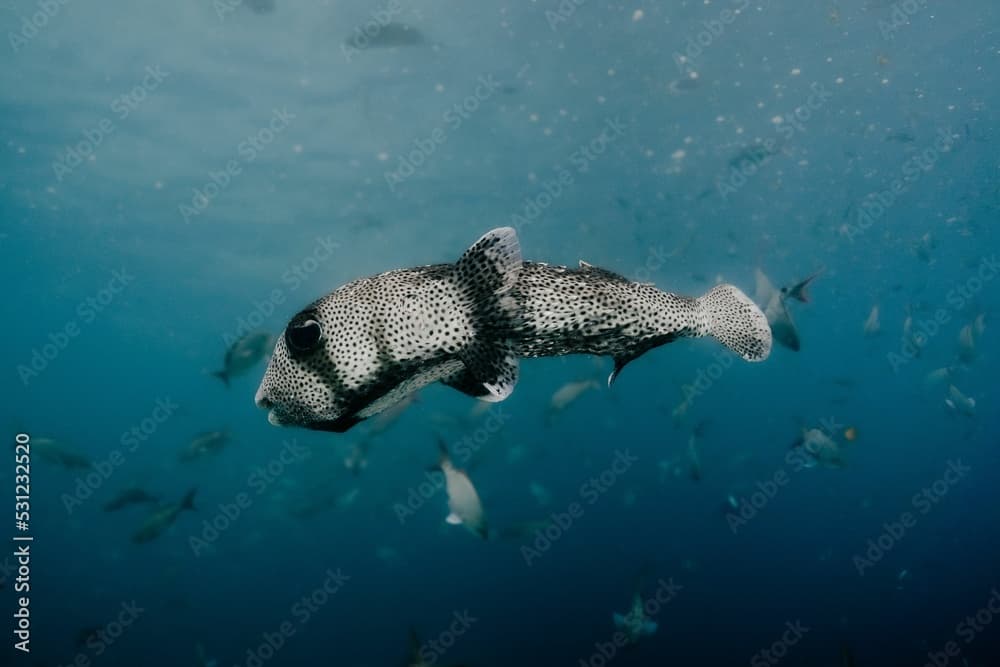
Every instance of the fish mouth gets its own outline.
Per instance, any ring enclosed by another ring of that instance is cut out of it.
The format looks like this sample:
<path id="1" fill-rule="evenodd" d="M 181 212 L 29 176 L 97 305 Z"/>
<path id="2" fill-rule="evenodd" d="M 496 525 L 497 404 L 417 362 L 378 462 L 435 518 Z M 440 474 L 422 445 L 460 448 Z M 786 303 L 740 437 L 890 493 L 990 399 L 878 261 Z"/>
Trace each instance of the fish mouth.
<path id="1" fill-rule="evenodd" d="M 271 408 L 273 404 L 271 400 L 265 395 L 264 386 L 265 385 L 261 384 L 255 394 L 254 401 L 258 408 L 267 409 Z"/>
<path id="2" fill-rule="evenodd" d="M 263 387 L 260 387 L 256 393 L 254 400 L 257 407 L 263 409 L 268 410 L 268 421 L 271 425 L 278 426 L 285 426 L 293 423 L 281 415 L 271 399 L 264 395 Z"/>

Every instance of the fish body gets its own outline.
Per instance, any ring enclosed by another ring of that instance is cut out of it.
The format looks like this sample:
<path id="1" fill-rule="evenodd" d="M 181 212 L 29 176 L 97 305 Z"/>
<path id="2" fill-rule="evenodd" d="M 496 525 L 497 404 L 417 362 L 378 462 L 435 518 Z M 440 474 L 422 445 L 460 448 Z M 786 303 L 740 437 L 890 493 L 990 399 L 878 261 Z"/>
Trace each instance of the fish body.
<path id="1" fill-rule="evenodd" d="M 351 282 L 295 314 L 277 344 L 254 401 L 268 411 L 273 425 L 295 425 L 317 430 L 341 432 L 381 412 L 428 384 L 439 381 L 465 394 L 491 403 L 510 396 L 519 377 L 519 358 L 579 354 L 610 356 L 614 361 L 611 383 L 626 364 L 649 350 L 679 338 L 711 335 L 749 361 L 761 361 L 770 354 L 772 336 L 764 315 L 743 293 L 731 285 L 720 285 L 698 299 L 671 294 L 584 263 L 577 269 L 523 261 L 514 229 L 501 227 L 484 235 L 456 263 L 397 270 Z"/>
<path id="2" fill-rule="evenodd" d="M 157 497 L 149 494 L 142 489 L 137 487 L 129 487 L 121 491 L 113 498 L 103 505 L 103 510 L 107 512 L 116 511 L 133 504 L 156 503 L 160 501 Z"/>
<path id="3" fill-rule="evenodd" d="M 870 337 L 876 336 L 880 333 L 881 329 L 879 306 L 874 305 L 864 325 L 864 332 L 865 336 Z"/>
<path id="4" fill-rule="evenodd" d="M 731 169 L 741 169 L 747 166 L 758 166 L 780 152 L 780 147 L 773 141 L 757 141 L 742 148 L 728 160 L 728 164 Z"/>
<path id="5" fill-rule="evenodd" d="M 696 436 L 693 432 L 689 438 L 687 449 L 687 453 L 689 465 L 689 476 L 694 481 L 700 481 L 702 476 L 701 467 L 701 461 L 698 450 L 698 441 Z"/>
<path id="6" fill-rule="evenodd" d="M 930 372 L 925 376 L 924 383 L 925 387 L 931 388 L 946 381 L 950 381 L 956 374 L 955 368 L 951 367 L 943 367 Z"/>
<path id="7" fill-rule="evenodd" d="M 530 483 L 529 488 L 530 493 L 540 506 L 547 506 L 551 501 L 551 493 L 541 484 L 534 481 Z"/>
<path id="8" fill-rule="evenodd" d="M 815 463 L 826 467 L 837 468 L 843 467 L 844 463 L 840 446 L 831 437 L 821 430 L 813 428 L 803 431 L 795 446 L 801 448 L 812 458 Z"/>
<path id="9" fill-rule="evenodd" d="M 157 510 L 149 516 L 137 532 L 132 537 L 132 542 L 138 544 L 148 542 L 158 537 L 174 523 L 182 511 L 195 509 L 193 502 L 196 490 L 192 489 L 184 496 L 180 502 L 167 505 Z"/>
<path id="10" fill-rule="evenodd" d="M 415 27 L 400 23 L 391 22 L 379 25 L 377 30 L 365 30 L 360 25 L 352 35 L 345 40 L 345 44 L 356 49 L 362 50 L 368 48 L 387 48 L 417 46 L 425 43 L 424 35 Z"/>
<path id="11" fill-rule="evenodd" d="M 226 446 L 230 439 L 230 434 L 226 431 L 212 431 L 201 433 L 195 436 L 192 440 L 178 455 L 179 460 L 186 462 L 195 460 L 220 451 Z"/>
<path id="12" fill-rule="evenodd" d="M 462 525 L 484 540 L 488 539 L 488 524 L 477 491 L 466 473 L 456 468 L 453 464 L 444 443 L 439 443 L 441 455 L 438 467 L 445 477 L 445 488 L 448 500 L 449 513 L 446 518 L 446 522 L 453 525 Z"/>
<path id="13" fill-rule="evenodd" d="M 370 441 L 366 440 L 362 442 L 354 444 L 343 459 L 343 464 L 346 469 L 356 476 L 361 474 L 368 466 L 368 460 L 367 455 L 370 444 Z"/>
<path id="14" fill-rule="evenodd" d="M 50 438 L 36 437 L 31 440 L 32 452 L 39 455 L 44 460 L 64 467 L 71 470 L 77 470 L 88 469 L 92 467 L 92 462 L 86 457 L 68 448 L 60 442 Z"/>
<path id="15" fill-rule="evenodd" d="M 952 384 L 949 388 L 949 396 L 945 401 L 946 406 L 954 412 L 971 417 L 975 415 L 976 409 L 976 400 L 966 396 L 956 387 Z"/>
<path id="16" fill-rule="evenodd" d="M 556 412 L 561 411 L 574 402 L 588 390 L 599 388 L 599 383 L 594 380 L 585 380 L 567 383 L 554 392 L 550 400 L 549 409 Z"/>
<path id="17" fill-rule="evenodd" d="M 252 332 L 245 335 L 232 344 L 227 350 L 224 359 L 223 369 L 212 373 L 212 375 L 219 378 L 228 387 L 232 377 L 242 374 L 253 368 L 263 358 L 274 343 L 274 337 L 270 334 L 263 332 Z"/>
<path id="18" fill-rule="evenodd" d="M 405 667 L 432 667 L 437 664 L 438 651 L 434 648 L 435 644 L 433 643 L 425 647 L 419 638 L 414 628 L 411 627 L 409 631 L 409 646 L 407 656 L 403 663 Z M 465 667 L 461 665 L 454 665 L 450 667 Z"/>
<path id="19" fill-rule="evenodd" d="M 963 327 L 960 331 L 958 339 L 958 356 L 960 361 L 966 364 L 971 364 L 976 359 L 976 339 L 974 325 L 970 324 Z"/>
<path id="20" fill-rule="evenodd" d="M 636 644 L 642 637 L 654 634 L 658 628 L 658 624 L 646 615 L 641 597 L 637 593 L 633 599 L 632 605 L 628 613 L 624 615 L 617 613 L 613 613 L 613 621 L 616 628 L 625 634 L 627 644 Z"/>
<path id="21" fill-rule="evenodd" d="M 914 323 L 912 314 L 908 313 L 903 324 L 903 344 L 907 349 L 912 350 L 915 358 L 921 357 L 923 347 L 927 341 L 926 337 L 921 333 L 914 332 Z"/>
<path id="22" fill-rule="evenodd" d="M 800 337 L 790 312 L 787 307 L 782 291 L 775 288 L 768 277 L 759 268 L 756 272 L 756 295 L 755 299 L 762 309 L 771 329 L 774 340 L 783 346 L 797 352 L 801 347 Z"/>
<path id="23" fill-rule="evenodd" d="M 197 667 L 218 667 L 218 660 L 207 656 L 204 646 L 200 642 L 196 644 L 196 663 Z"/>

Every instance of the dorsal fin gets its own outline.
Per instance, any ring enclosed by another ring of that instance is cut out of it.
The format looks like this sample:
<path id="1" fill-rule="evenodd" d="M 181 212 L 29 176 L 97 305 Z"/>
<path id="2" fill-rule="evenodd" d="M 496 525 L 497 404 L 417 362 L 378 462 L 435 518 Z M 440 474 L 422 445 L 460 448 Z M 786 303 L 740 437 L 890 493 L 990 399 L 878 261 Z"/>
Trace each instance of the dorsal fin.
<path id="1" fill-rule="evenodd" d="M 579 271 L 587 274 L 591 274 L 612 282 L 630 283 L 630 281 L 624 276 L 590 264 L 580 259 L 579 264 Z"/>
<path id="2" fill-rule="evenodd" d="M 517 301 L 506 293 L 512 289 L 518 280 L 523 264 L 515 229 L 508 227 L 491 230 L 469 248 L 455 266 L 454 280 L 464 295 L 474 333 L 472 342 L 458 354 L 465 367 L 464 371 L 448 380 L 449 384 L 463 392 L 491 402 L 502 401 L 512 393 L 518 377 L 518 364 L 511 339 L 513 331 L 518 325 Z"/>

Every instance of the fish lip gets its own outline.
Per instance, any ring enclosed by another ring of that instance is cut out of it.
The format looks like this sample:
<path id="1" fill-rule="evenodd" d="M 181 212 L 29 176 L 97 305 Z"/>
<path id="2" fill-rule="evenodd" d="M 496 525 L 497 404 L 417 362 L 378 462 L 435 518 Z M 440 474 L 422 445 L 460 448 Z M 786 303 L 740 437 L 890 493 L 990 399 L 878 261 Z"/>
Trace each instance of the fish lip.
<path id="1" fill-rule="evenodd" d="M 258 389 L 255 394 L 254 399 L 255 404 L 258 408 L 267 409 L 271 408 L 273 404 L 269 398 L 265 394 L 263 384 L 258 387 Z"/>

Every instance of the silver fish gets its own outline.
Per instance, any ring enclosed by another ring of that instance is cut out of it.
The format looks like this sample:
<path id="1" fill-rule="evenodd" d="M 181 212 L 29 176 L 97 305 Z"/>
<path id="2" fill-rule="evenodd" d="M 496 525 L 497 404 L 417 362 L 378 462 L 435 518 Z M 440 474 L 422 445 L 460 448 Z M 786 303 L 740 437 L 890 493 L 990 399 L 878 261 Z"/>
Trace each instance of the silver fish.
<path id="1" fill-rule="evenodd" d="M 658 628 L 658 624 L 647 616 L 641 596 L 637 592 L 633 597 L 631 608 L 627 614 L 613 613 L 613 621 L 616 629 L 623 632 L 626 638 L 626 644 L 636 644 L 642 637 L 654 634 Z"/>
<path id="2" fill-rule="evenodd" d="M 131 538 L 133 543 L 144 543 L 152 540 L 159 536 L 173 524 L 181 513 L 186 510 L 196 510 L 193 501 L 197 489 L 191 489 L 180 502 L 167 505 L 158 509 L 150 515 L 135 534 Z"/>
<path id="3" fill-rule="evenodd" d="M 611 356 L 615 360 L 610 384 L 627 364 L 649 350 L 679 338 L 711 335 L 750 362 L 768 358 L 773 338 L 763 312 L 736 287 L 721 284 L 700 298 L 682 297 L 583 263 L 576 269 L 523 261 L 514 229 L 501 227 L 484 235 L 455 263 L 398 270 L 354 281 L 325 296 L 294 316 L 278 341 L 254 401 L 268 412 L 273 425 L 295 425 L 322 431 L 344 432 L 362 420 L 376 415 L 428 384 L 439 381 L 469 396 L 494 403 L 511 395 L 518 380 L 518 358 L 580 354 Z"/>
<path id="4" fill-rule="evenodd" d="M 946 406 L 954 412 L 971 417 L 975 416 L 976 408 L 976 403 L 975 399 L 964 395 L 956 386 L 952 385 L 949 388 L 949 397 L 945 401 Z"/>
<path id="5" fill-rule="evenodd" d="M 178 453 L 178 459 L 183 462 L 190 462 L 221 451 L 228 443 L 230 439 L 230 435 L 228 431 L 211 431 L 200 433 L 196 436 Z"/>
<path id="6" fill-rule="evenodd" d="M 445 477 L 445 487 L 448 500 L 449 513 L 446 518 L 446 522 L 453 525 L 463 525 L 469 530 L 484 540 L 488 539 L 488 524 L 477 491 L 466 473 L 462 470 L 455 468 L 451 460 L 446 445 L 439 441 L 440 457 L 438 467 Z"/>
<path id="7" fill-rule="evenodd" d="M 231 345 L 226 351 L 223 368 L 212 373 L 213 377 L 218 377 L 228 387 L 230 383 L 230 378 L 241 374 L 251 369 L 263 358 L 274 343 L 274 337 L 270 334 L 263 332 L 252 332 L 245 335 Z"/>
<path id="8" fill-rule="evenodd" d="M 876 303 L 872 308 L 870 313 L 864 324 L 864 332 L 865 336 L 870 337 L 877 336 L 881 330 L 879 307 Z"/>
<path id="9" fill-rule="evenodd" d="M 107 512 L 116 511 L 133 504 L 152 503 L 160 502 L 158 498 L 137 487 L 128 487 L 117 494 L 110 500 L 103 505 L 102 509 Z"/>
<path id="10" fill-rule="evenodd" d="M 76 452 L 59 441 L 50 438 L 36 437 L 31 440 L 32 452 L 48 462 L 60 465 L 70 470 L 81 469 L 89 469 L 93 465 L 89 458 Z"/>
<path id="11" fill-rule="evenodd" d="M 820 429 L 804 429 L 792 448 L 801 448 L 812 460 L 812 464 L 805 467 L 812 467 L 818 464 L 832 468 L 840 468 L 844 466 L 844 461 L 841 447 L 828 435 Z"/>

